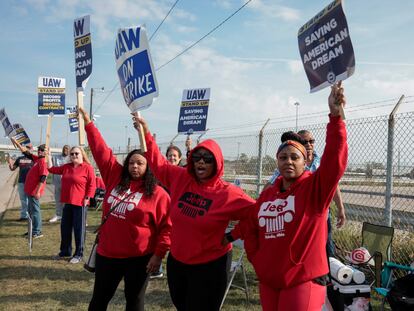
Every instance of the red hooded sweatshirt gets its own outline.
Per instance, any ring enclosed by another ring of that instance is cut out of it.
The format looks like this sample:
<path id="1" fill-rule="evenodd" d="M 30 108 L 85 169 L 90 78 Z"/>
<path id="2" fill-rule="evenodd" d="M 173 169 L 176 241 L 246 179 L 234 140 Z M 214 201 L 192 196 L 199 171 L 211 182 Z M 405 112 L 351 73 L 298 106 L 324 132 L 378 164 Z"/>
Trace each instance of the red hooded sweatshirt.
<path id="1" fill-rule="evenodd" d="M 261 194 L 256 203 L 247 222 L 243 220 L 240 224 L 247 254 L 254 267 L 260 282 L 276 290 L 291 287 L 324 275 L 328 273 L 328 268 L 326 252 L 327 228 L 326 221 L 329 206 L 340 179 L 346 169 L 347 153 L 346 131 L 344 122 L 338 117 L 330 116 L 330 121 L 327 127 L 326 147 L 318 170 L 314 174 L 306 170 L 285 192 L 281 192 L 282 176 L 277 179 L 274 185 L 270 187 Z"/>
<path id="2" fill-rule="evenodd" d="M 121 179 L 122 166 L 117 161 L 111 150 L 106 144 L 99 132 L 92 122 L 85 126 L 88 142 L 107 189 L 103 203 L 103 215 L 107 215 L 112 206 L 118 205 L 111 213 L 104 225 L 101 227 L 97 252 L 103 256 L 113 258 L 124 258 L 142 256 L 153 253 L 162 258 L 169 249 L 170 242 L 171 222 L 169 215 L 170 198 L 163 188 L 157 185 L 152 196 L 145 195 L 142 180 L 131 181 L 130 186 L 126 193 L 120 193 L 115 189 Z"/>
<path id="3" fill-rule="evenodd" d="M 171 165 L 162 155 L 151 134 L 147 133 L 145 137 L 148 149 L 145 155 L 152 170 L 159 181 L 170 191 L 171 201 L 171 218 L 173 224 L 171 238 L 171 254 L 177 260 L 186 264 L 198 264 L 212 261 L 226 254 L 232 248 L 231 244 L 224 246 L 220 245 L 230 220 L 239 220 L 248 216 L 248 212 L 254 201 L 239 188 L 222 180 L 224 168 L 224 162 L 221 150 L 217 143 L 212 140 L 206 140 L 197 146 L 190 152 L 186 168 Z M 193 152 L 202 147 L 207 149 L 214 155 L 216 163 L 216 174 L 205 183 L 198 183 L 195 177 L 192 156 Z"/>
<path id="4" fill-rule="evenodd" d="M 26 155 L 30 155 L 29 157 L 34 161 L 34 165 L 30 169 L 26 176 L 26 180 L 24 186 L 24 190 L 27 195 L 32 196 L 36 195 L 36 190 L 38 185 L 41 181 L 41 177 L 43 176 L 47 177 L 48 173 L 47 166 L 45 161 L 45 157 L 39 157 L 35 155 L 28 152 Z M 40 195 L 42 196 L 44 192 L 46 184 L 45 178 L 40 188 Z"/>

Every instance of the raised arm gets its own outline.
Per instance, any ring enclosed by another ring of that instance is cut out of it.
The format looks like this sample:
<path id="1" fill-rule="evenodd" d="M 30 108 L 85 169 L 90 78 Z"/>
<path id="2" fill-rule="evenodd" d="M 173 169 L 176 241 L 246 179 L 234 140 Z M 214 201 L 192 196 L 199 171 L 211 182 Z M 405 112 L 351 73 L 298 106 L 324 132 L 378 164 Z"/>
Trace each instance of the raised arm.
<path id="1" fill-rule="evenodd" d="M 112 154 L 112 149 L 108 147 L 102 136 L 89 117 L 89 116 L 83 108 L 79 108 L 79 112 L 83 118 L 85 124 L 85 128 L 87 135 L 88 143 L 91 150 L 93 156 L 100 171 L 105 184 L 109 185 L 114 182 L 114 177 L 111 173 L 113 169 L 122 170 L 121 165 L 117 161 L 116 157 Z"/>
<path id="2" fill-rule="evenodd" d="M 320 166 L 313 176 L 313 187 L 315 191 L 312 190 L 311 199 L 318 202 L 314 205 L 320 208 L 319 212 L 328 207 L 337 188 L 338 183 L 345 171 L 347 163 L 348 153 L 347 136 L 345 124 L 342 118 L 343 110 L 342 108 L 345 104 L 345 100 L 344 91 L 340 83 L 339 83 L 332 86 L 331 93 L 328 100 L 330 112 L 329 118 L 330 120 L 327 126 L 326 143 L 325 149 L 321 161 Z"/>
<path id="3" fill-rule="evenodd" d="M 165 157 L 161 153 L 154 139 L 149 130 L 148 125 L 142 117 L 138 117 L 134 116 L 133 118 L 134 124 L 134 128 L 139 129 L 138 122 L 142 125 L 147 146 L 147 152 L 144 154 L 152 171 L 158 180 L 166 187 L 170 189 L 173 183 L 172 181 L 177 179 L 184 174 L 186 174 L 186 169 L 181 167 L 175 166 L 169 163 Z"/>

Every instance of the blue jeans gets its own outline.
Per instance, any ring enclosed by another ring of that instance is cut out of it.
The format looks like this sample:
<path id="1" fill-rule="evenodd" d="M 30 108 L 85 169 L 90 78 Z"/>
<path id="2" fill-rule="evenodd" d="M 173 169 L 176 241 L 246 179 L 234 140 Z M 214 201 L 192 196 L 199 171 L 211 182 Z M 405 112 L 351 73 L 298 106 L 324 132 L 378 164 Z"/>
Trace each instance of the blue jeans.
<path id="1" fill-rule="evenodd" d="M 60 251 L 59 256 L 71 256 L 72 252 L 72 229 L 73 229 L 75 240 L 75 244 L 76 248 L 73 256 L 79 257 L 83 257 L 84 244 L 85 236 L 86 214 L 86 208 L 70 204 L 65 204 L 63 210 L 61 222 L 61 240 Z"/>
<path id="2" fill-rule="evenodd" d="M 326 246 L 326 250 L 328 257 L 335 257 L 335 245 L 333 241 L 332 234 L 331 214 L 331 212 L 329 208 L 327 224 L 328 228 L 328 234 Z"/>
<path id="3" fill-rule="evenodd" d="M 33 227 L 33 235 L 38 234 L 40 234 L 42 229 L 42 220 L 39 200 L 32 196 L 28 196 L 28 211 L 30 218 L 31 216 Z"/>
<path id="4" fill-rule="evenodd" d="M 24 183 L 18 183 L 18 190 L 19 196 L 21 203 L 20 218 L 28 219 L 28 197 L 24 191 Z"/>

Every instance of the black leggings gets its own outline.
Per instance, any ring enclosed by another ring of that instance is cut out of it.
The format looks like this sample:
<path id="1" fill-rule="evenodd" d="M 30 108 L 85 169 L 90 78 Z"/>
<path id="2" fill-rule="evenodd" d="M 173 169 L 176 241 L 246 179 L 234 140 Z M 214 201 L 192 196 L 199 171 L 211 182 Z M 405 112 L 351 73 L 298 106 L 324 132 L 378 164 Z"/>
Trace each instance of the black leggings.
<path id="1" fill-rule="evenodd" d="M 167 261 L 167 271 L 169 291 L 173 302 L 178 311 L 218 311 L 226 289 L 228 273 L 227 272 L 231 264 L 232 252 L 228 252 L 227 254 L 215 260 L 204 264 L 190 265 L 178 261 L 170 254 Z"/>
<path id="2" fill-rule="evenodd" d="M 93 311 L 97 311 L 106 310 L 108 305 L 114 294 L 122 278 L 124 278 L 126 305 L 126 310 L 140 311 L 144 311 L 144 300 L 145 292 L 148 282 L 148 275 L 146 271 L 146 267 L 151 256 L 152 255 L 147 255 L 140 257 L 134 257 L 121 259 L 104 257 L 98 254 L 96 256 L 96 266 L 93 296 L 88 310 Z"/>

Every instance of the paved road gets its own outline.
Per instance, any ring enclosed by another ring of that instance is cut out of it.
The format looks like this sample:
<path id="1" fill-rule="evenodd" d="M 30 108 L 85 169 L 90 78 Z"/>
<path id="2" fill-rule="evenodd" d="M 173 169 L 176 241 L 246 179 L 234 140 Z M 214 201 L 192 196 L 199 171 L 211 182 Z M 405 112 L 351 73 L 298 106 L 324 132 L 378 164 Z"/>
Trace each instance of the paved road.
<path id="1" fill-rule="evenodd" d="M 20 202 L 19 197 L 17 191 L 17 187 L 14 187 L 15 182 L 17 177 L 17 170 L 13 172 L 9 170 L 8 166 L 4 165 L 0 165 L 0 219 L 4 212 L 9 208 L 20 206 Z M 54 201 L 53 193 L 54 189 L 53 185 L 47 185 L 44 195 L 41 199 L 41 203 L 49 202 Z"/>

